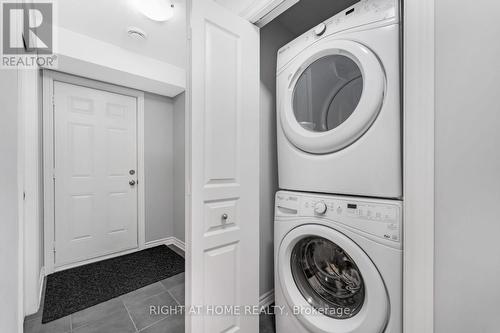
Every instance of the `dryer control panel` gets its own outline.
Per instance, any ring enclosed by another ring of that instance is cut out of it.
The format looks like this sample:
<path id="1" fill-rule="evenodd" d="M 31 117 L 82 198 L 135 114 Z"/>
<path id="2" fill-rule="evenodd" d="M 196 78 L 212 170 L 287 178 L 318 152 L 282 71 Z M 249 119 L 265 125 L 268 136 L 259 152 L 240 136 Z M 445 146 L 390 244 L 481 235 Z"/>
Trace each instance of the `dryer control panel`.
<path id="1" fill-rule="evenodd" d="M 317 26 L 311 29 L 279 49 L 277 63 L 277 74 L 296 56 L 306 48 L 311 45 L 322 39 L 354 29 L 358 29 L 366 25 L 379 23 L 390 24 L 395 24 L 399 22 L 399 1 L 395 0 L 361 0 L 350 7 L 321 23 Z"/>
<path id="2" fill-rule="evenodd" d="M 276 194 L 276 205 L 275 216 L 277 220 L 283 217 L 291 217 L 314 218 L 329 220 L 335 223 L 339 223 L 347 227 L 355 229 L 373 236 L 393 242 L 401 242 L 402 234 L 402 202 L 398 200 L 390 200 L 363 198 L 359 198 L 344 196 L 318 196 L 281 191 Z"/>

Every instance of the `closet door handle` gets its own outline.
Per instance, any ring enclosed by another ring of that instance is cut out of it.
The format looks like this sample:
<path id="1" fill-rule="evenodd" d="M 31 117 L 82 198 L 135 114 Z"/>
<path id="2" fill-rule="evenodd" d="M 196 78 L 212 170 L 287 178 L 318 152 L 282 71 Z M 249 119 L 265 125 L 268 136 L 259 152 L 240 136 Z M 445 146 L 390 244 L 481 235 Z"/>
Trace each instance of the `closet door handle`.
<path id="1" fill-rule="evenodd" d="M 132 186 L 133 186 L 137 183 L 136 182 L 135 180 L 131 180 L 130 182 L 129 180 L 129 185 Z"/>

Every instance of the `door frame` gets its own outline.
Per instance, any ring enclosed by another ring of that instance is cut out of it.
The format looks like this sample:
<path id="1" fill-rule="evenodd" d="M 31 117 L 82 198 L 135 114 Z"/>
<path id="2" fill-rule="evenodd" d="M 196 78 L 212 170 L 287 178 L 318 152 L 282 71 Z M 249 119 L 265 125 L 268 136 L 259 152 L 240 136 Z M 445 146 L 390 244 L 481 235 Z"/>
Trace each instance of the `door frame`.
<path id="1" fill-rule="evenodd" d="M 144 149 L 144 92 L 129 88 L 114 85 L 81 77 L 50 70 L 43 70 L 43 176 L 44 189 L 43 194 L 43 202 L 44 212 L 43 216 L 44 226 L 44 261 L 46 274 L 86 264 L 137 251 L 145 248 L 145 202 Z M 54 82 L 61 82 L 133 97 L 137 99 L 137 201 L 137 220 L 138 226 L 137 230 L 138 244 L 137 248 L 86 260 L 55 268 L 54 262 L 55 242 L 55 196 L 53 183 L 54 179 L 53 161 L 54 153 Z"/>
<path id="2" fill-rule="evenodd" d="M 435 203 L 434 197 L 435 185 L 435 79 L 435 0 L 405 0 L 403 11 L 403 48 L 404 60 L 403 71 L 404 149 L 404 241 L 403 292 L 403 333 L 432 333 L 434 329 L 434 225 L 435 217 L 434 213 Z"/>

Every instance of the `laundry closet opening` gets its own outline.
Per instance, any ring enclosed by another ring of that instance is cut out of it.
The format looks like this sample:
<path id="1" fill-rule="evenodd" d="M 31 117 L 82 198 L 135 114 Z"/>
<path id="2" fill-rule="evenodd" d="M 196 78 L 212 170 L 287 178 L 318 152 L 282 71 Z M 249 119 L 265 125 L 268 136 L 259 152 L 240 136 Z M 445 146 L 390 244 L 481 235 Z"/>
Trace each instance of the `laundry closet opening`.
<path id="1" fill-rule="evenodd" d="M 315 188 L 313 192 L 348 194 L 342 192 L 343 188 L 327 188 L 333 177 L 326 166 L 323 171 L 293 173 L 293 168 L 282 169 L 283 162 L 278 169 L 278 140 L 285 142 L 291 154 L 309 154 L 311 165 L 328 155 L 341 151 L 361 138 L 372 125 L 379 112 L 385 87 L 382 68 L 375 57 L 361 59 L 366 50 L 361 50 L 355 41 L 347 40 L 328 51 L 319 50 L 317 54 L 308 59 L 299 53 L 300 45 L 306 46 L 336 30 L 338 25 L 348 21 L 346 28 L 353 28 L 352 17 L 356 15 L 359 22 L 365 22 L 365 18 L 359 16 L 360 12 L 369 13 L 363 6 L 371 6 L 371 2 L 353 0 L 333 1 L 308 0 L 298 2 L 260 29 L 260 125 L 261 152 L 260 169 L 260 299 L 274 299 L 268 295 L 276 295 L 277 285 L 274 266 L 278 250 L 275 235 L 275 193 L 281 189 L 286 189 L 310 192 L 305 186 L 310 178 L 323 179 L 324 188 Z M 395 170 L 395 185 L 390 188 L 376 187 L 382 190 L 381 194 L 366 193 L 365 196 L 400 198 L 400 181 Z M 288 79 L 286 87 L 281 87 L 277 80 L 278 74 Z M 393 163 L 395 169 L 401 166 L 401 160 L 396 153 Z M 364 178 L 346 185 L 369 183 Z M 283 211 L 294 212 L 298 207 L 282 207 Z M 287 66 L 299 57 L 300 66 Z M 293 184 L 295 188 L 279 186 L 283 183 Z M 270 319 L 266 327 L 275 326 Z M 281 139 L 277 131 L 283 131 L 282 136 L 286 139 Z M 287 113 L 281 113 L 283 109 L 292 111 Z M 365 190 L 350 194 L 363 194 Z M 394 130 L 395 135 L 400 136 L 400 132 Z M 350 202 L 349 209 L 356 206 Z M 398 140 L 393 140 L 395 148 Z M 359 3 L 359 7 L 350 7 Z M 322 141 L 327 136 L 329 141 Z M 358 126 L 351 127 L 354 122 Z M 369 95 L 374 97 L 369 101 Z M 300 41 L 293 41 L 300 37 Z"/>

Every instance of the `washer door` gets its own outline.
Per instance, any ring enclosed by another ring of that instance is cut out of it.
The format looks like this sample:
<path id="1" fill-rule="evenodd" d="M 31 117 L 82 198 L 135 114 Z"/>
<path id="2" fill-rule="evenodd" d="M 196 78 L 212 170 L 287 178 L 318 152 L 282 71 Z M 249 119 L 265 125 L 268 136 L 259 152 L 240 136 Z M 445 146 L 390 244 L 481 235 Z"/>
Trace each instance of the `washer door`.
<path id="1" fill-rule="evenodd" d="M 291 73 L 282 104 L 280 116 L 283 129 L 286 136 L 297 148 L 310 153 L 321 154 L 331 153 L 342 149 L 351 144 L 364 134 L 375 120 L 382 106 L 385 89 L 385 76 L 381 65 L 377 57 L 366 47 L 356 42 L 344 40 L 320 41 L 294 60 L 290 68 Z"/>
<path id="2" fill-rule="evenodd" d="M 314 332 L 333 333 L 362 333 L 371 332 L 376 333 L 383 332 L 389 317 L 389 305 L 388 296 L 381 276 L 373 263 L 363 250 L 347 237 L 334 229 L 320 225 L 308 224 L 296 228 L 289 232 L 282 241 L 278 255 L 278 268 L 279 280 L 288 304 L 294 315 L 310 330 Z"/>

